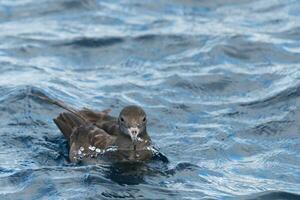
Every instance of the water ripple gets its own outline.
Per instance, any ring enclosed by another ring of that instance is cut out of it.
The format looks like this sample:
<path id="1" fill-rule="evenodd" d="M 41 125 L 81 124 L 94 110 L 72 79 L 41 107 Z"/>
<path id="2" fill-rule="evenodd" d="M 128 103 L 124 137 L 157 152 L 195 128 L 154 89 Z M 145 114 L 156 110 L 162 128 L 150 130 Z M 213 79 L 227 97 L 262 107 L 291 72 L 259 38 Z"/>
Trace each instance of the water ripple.
<path id="1" fill-rule="evenodd" d="M 0 109 L 0 161 L 0 199 L 113 199 L 117 198 L 160 199 L 299 199 L 300 177 L 299 167 L 300 97 L 299 1 L 295 0 L 287 1 L 282 0 L 254 1 L 247 0 L 187 1 L 132 1 L 68 0 L 16 1 L 2 0 L 0 4 Z M 69 105 L 77 108 L 86 107 L 98 110 L 112 108 L 113 115 L 117 115 L 122 107 L 129 104 L 137 104 L 145 109 L 149 117 L 148 130 L 153 140 L 164 154 L 149 163 L 139 164 L 82 166 L 71 164 L 68 159 L 68 144 L 52 121 L 61 109 L 35 98 L 37 94 L 64 101 Z"/>

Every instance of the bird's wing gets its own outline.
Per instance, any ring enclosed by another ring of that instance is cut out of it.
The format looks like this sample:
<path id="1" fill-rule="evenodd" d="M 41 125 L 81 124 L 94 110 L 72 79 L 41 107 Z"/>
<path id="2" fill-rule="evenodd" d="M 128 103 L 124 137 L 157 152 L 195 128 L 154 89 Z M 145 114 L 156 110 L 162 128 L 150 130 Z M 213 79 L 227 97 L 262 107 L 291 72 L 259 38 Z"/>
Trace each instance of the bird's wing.
<path id="1" fill-rule="evenodd" d="M 102 129 L 90 123 L 79 127 L 74 130 L 71 137 L 70 144 L 77 144 L 74 146 L 82 146 L 86 148 L 87 148 L 91 146 L 96 148 L 103 149 L 107 148 L 109 146 L 113 145 L 115 141 L 115 137 L 110 135 Z"/>
<path id="2" fill-rule="evenodd" d="M 75 163 L 79 161 L 83 161 L 83 160 L 87 161 L 92 157 L 94 153 L 99 153 L 97 149 L 103 150 L 110 146 L 114 144 L 115 140 L 115 138 L 109 135 L 103 130 L 99 128 L 92 123 L 86 123 L 76 128 L 75 128 L 71 135 L 69 142 L 70 147 L 69 154 L 70 161 Z"/>
<path id="3" fill-rule="evenodd" d="M 56 124 L 63 134 L 67 140 L 70 140 L 71 135 L 75 129 L 85 124 L 93 123 L 101 124 L 97 127 L 103 128 L 100 125 L 105 124 L 106 124 L 106 122 L 114 121 L 116 119 L 107 114 L 111 111 L 109 110 L 105 110 L 100 112 L 96 112 L 86 108 L 83 109 L 77 112 L 74 108 L 72 111 L 74 112 L 65 112 L 61 113 L 58 117 L 54 119 L 55 124 Z"/>
<path id="4" fill-rule="evenodd" d="M 95 126 L 94 125 L 94 129 L 88 132 L 90 133 L 88 134 L 90 145 L 100 149 L 104 149 L 114 144 L 117 137 L 109 135 L 107 132 L 102 129 L 99 128 Z"/>

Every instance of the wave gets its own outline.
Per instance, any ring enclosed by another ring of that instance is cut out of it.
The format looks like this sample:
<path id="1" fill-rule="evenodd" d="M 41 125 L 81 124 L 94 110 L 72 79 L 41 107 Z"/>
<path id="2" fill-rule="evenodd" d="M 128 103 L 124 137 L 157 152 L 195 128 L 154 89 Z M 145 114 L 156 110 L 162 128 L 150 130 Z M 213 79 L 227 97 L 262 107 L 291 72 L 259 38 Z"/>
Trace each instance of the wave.
<path id="1" fill-rule="evenodd" d="M 246 200 L 257 200 L 261 199 L 268 200 L 281 200 L 285 199 L 292 200 L 298 200 L 300 198 L 300 194 L 293 193 L 282 191 L 265 191 L 267 192 L 263 192 L 255 194 L 250 195 L 247 197 L 241 197 L 241 199 Z"/>
<path id="2" fill-rule="evenodd" d="M 72 41 L 61 44 L 59 45 L 70 46 L 77 46 L 82 47 L 97 48 L 102 47 L 109 46 L 121 43 L 124 41 L 122 38 L 118 37 L 110 37 L 106 38 L 83 38 L 75 39 Z"/>

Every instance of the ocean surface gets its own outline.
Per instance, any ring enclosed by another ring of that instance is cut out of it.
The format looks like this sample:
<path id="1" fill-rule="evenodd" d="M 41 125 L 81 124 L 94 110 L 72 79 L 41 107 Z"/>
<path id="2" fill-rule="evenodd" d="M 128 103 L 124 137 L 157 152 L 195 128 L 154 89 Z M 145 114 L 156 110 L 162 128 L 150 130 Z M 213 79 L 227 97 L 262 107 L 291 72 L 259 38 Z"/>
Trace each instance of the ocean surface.
<path id="1" fill-rule="evenodd" d="M 95 0 L 0 0 L 0 200 L 116 199 L 226 199 L 295 199 L 300 199 L 300 0 L 154 0 L 99 1 Z M 168 159 L 169 163 L 158 160 L 140 165 L 131 164 L 115 165 L 93 165 L 85 166 L 71 164 L 68 159 L 68 144 L 52 120 L 63 110 L 33 96 L 42 94 L 56 100 L 60 100 L 77 109 L 84 107 L 100 110 L 111 108 L 116 116 L 124 106 L 133 104 L 142 106 L 148 114 L 148 130 L 155 144 Z"/>

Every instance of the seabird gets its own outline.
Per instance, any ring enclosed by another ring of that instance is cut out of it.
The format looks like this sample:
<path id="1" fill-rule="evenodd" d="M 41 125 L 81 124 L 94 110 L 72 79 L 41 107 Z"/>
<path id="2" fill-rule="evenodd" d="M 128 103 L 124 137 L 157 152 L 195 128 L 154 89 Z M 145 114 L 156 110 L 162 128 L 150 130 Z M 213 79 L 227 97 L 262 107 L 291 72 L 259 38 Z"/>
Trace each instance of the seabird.
<path id="1" fill-rule="evenodd" d="M 69 153 L 70 161 L 76 163 L 80 162 L 89 164 L 90 163 L 98 163 L 102 161 L 122 162 L 123 161 L 146 161 L 151 160 L 155 152 L 146 128 L 147 122 L 147 117 L 145 112 L 141 107 L 133 105 L 123 108 L 117 118 L 109 115 L 110 110 L 106 110 L 98 112 L 85 108 L 78 111 L 65 105 L 61 102 L 55 101 L 47 98 L 47 100 L 67 110 L 69 112 L 63 112 L 53 120 L 68 141 L 70 146 Z"/>

